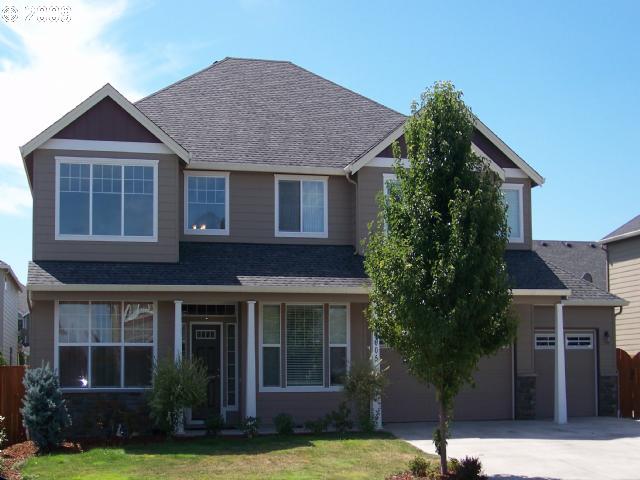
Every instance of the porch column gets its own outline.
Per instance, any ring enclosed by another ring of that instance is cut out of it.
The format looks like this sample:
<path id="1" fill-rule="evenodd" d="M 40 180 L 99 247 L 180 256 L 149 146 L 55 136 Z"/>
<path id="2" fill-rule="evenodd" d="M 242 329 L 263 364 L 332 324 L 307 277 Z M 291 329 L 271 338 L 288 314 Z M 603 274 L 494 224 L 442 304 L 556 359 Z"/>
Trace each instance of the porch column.
<path id="1" fill-rule="evenodd" d="M 183 300 L 175 300 L 174 303 L 175 310 L 174 319 L 174 359 L 177 363 L 182 357 L 182 308 Z"/>
<path id="2" fill-rule="evenodd" d="M 371 341 L 371 359 L 373 368 L 379 372 L 380 370 L 381 359 L 380 350 L 380 342 L 378 337 L 372 332 Z M 382 405 L 380 396 L 378 396 L 371 401 L 371 412 L 375 425 L 375 430 L 382 430 Z"/>
<path id="3" fill-rule="evenodd" d="M 555 305 L 555 337 L 556 341 L 555 356 L 555 378 L 554 401 L 554 421 L 559 424 L 567 424 L 567 418 L 566 383 L 565 356 L 565 348 L 563 318 L 563 304 L 559 303 Z"/>
<path id="4" fill-rule="evenodd" d="M 182 308 L 183 300 L 174 300 L 174 360 L 176 363 L 180 361 L 182 357 Z M 178 435 L 184 435 L 184 412 L 181 410 L 178 419 L 175 433 Z"/>
<path id="5" fill-rule="evenodd" d="M 256 417 L 256 375 L 255 352 L 255 307 L 256 301 L 247 301 L 247 346 L 246 359 L 247 365 L 246 370 L 245 401 L 245 417 Z"/>

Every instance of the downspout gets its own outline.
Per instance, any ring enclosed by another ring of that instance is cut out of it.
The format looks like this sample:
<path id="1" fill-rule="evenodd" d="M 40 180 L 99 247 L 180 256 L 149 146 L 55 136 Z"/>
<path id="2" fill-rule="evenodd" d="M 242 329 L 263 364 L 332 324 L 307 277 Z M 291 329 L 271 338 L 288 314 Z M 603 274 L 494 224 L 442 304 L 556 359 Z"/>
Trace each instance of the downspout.
<path id="1" fill-rule="evenodd" d="M 358 187 L 358 183 L 351 178 L 351 166 L 349 165 L 344 168 L 345 176 L 347 181 L 355 186 L 355 226 L 354 237 L 355 235 L 354 244 L 354 250 L 353 254 L 354 256 L 358 255 L 358 244 L 359 240 L 358 237 L 359 215 Z"/>

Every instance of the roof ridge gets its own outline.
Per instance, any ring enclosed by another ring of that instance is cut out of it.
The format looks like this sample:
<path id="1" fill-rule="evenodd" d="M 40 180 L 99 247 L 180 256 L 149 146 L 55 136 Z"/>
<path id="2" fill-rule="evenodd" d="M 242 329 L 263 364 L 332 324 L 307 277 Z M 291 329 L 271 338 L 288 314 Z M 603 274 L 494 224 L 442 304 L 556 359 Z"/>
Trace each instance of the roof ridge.
<path id="1" fill-rule="evenodd" d="M 215 67 L 228 60 L 233 59 L 233 57 L 225 57 L 221 60 L 218 60 L 207 66 L 191 74 L 168 85 L 140 99 L 133 104 L 136 105 L 154 96 L 186 81 L 202 73 Z"/>

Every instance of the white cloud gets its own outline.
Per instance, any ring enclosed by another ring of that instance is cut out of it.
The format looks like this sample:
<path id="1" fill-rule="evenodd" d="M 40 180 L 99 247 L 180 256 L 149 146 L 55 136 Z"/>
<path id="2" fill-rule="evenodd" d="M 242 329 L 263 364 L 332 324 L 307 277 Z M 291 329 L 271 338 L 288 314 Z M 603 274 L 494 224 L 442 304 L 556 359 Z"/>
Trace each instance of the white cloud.
<path id="1" fill-rule="evenodd" d="M 15 214 L 27 214 L 32 199 L 23 179 L 22 162 L 18 148 L 25 143 L 106 83 L 111 83 L 129 98 L 134 99 L 141 96 L 134 86 L 134 73 L 125 53 L 104 38 L 106 29 L 122 16 L 127 8 L 126 0 L 101 2 L 65 1 L 65 5 L 71 5 L 71 21 L 67 23 L 39 23 L 33 19 L 26 21 L 23 15 L 12 23 L 0 20 L 0 170 L 6 172 L 5 181 L 9 180 L 9 184 L 0 185 L 3 197 L 0 207 L 0 213 Z M 21 5 L 36 3 L 27 1 Z"/>

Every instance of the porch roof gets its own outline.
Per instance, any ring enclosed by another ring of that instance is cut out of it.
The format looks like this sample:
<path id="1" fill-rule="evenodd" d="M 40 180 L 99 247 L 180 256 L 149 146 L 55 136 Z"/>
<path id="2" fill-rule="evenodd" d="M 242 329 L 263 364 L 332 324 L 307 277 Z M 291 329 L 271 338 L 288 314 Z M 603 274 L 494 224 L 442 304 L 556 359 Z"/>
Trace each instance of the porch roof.
<path id="1" fill-rule="evenodd" d="M 121 262 L 36 261 L 29 263 L 28 285 L 30 290 L 57 290 L 96 286 L 124 287 L 139 286 L 149 289 L 173 286 L 200 288 L 241 289 L 248 291 L 268 288 L 279 289 L 335 289 L 335 293 L 351 293 L 356 289 L 365 294 L 370 282 L 364 270 L 363 257 L 355 254 L 352 246 L 341 246 L 181 242 L 179 263 Z M 529 250 L 520 251 L 509 250 L 505 257 L 513 289 L 522 291 L 545 290 L 550 291 L 571 290 L 570 300 L 609 302 L 624 302 L 620 298 L 606 292 L 566 271 Z"/>

